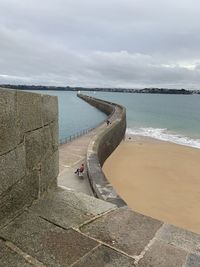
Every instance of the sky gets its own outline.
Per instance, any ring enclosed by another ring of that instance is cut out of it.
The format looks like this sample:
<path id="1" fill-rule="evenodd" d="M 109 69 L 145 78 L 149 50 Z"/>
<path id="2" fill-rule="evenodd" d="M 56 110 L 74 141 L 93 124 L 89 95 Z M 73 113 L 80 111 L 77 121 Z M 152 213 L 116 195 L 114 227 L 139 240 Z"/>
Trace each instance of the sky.
<path id="1" fill-rule="evenodd" d="M 0 84 L 27 84 L 61 86 L 104 87 L 127 88 L 161 87 L 195 89 L 200 89 L 200 0 L 194 0 L 57 0 L 0 0 Z"/>

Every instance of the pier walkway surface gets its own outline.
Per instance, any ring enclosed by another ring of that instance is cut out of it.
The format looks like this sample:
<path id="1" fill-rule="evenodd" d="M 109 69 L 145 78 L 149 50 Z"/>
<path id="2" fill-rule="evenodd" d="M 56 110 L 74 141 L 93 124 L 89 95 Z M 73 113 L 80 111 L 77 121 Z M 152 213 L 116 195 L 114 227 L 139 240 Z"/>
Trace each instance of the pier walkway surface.
<path id="1" fill-rule="evenodd" d="M 89 195 L 93 195 L 87 176 L 86 172 L 84 172 L 83 177 L 78 177 L 78 175 L 74 174 L 75 170 L 83 163 L 85 163 L 85 160 L 88 146 L 91 139 L 96 133 L 97 129 L 95 129 L 90 132 L 72 141 L 65 144 L 60 145 L 59 150 L 59 168 L 58 185 L 63 188 L 68 189 L 74 190 L 78 192 L 82 192 Z M 98 127 L 99 130 L 99 128 L 105 126 L 101 125 L 103 126 Z"/>

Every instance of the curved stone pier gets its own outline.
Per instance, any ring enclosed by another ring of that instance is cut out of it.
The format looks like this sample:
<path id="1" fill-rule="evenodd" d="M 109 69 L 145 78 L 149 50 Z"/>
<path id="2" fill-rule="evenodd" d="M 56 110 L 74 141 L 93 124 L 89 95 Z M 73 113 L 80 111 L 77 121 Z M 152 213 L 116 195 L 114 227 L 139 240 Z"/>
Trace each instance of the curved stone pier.
<path id="1" fill-rule="evenodd" d="M 0 146 L 1 156 L 0 167 L 1 181 L 0 204 L 0 267 L 11 266 L 29 267 L 34 266 L 49 267 L 86 267 L 90 266 L 101 267 L 105 266 L 116 267 L 199 267 L 200 263 L 200 235 L 187 231 L 133 211 L 126 207 L 119 208 L 115 205 L 87 195 L 58 187 L 48 191 L 51 182 L 55 183 L 58 166 L 58 156 L 52 163 L 50 155 L 56 150 L 57 154 L 58 135 L 51 129 L 52 125 L 57 129 L 56 99 L 49 97 L 30 94 L 23 95 L 23 92 L 0 91 L 0 111 L 1 135 Z M 116 104 L 81 96 L 100 108 L 110 116 L 111 123 L 108 127 L 105 123 L 98 127 L 92 135 L 87 154 L 88 168 L 88 173 L 93 184 L 94 191 L 101 197 L 109 201 L 117 203 L 116 199 L 108 195 L 113 193 L 107 182 L 100 184 L 105 177 L 101 169 L 102 164 L 123 138 L 126 126 L 125 119 L 125 110 Z M 28 180 L 30 170 L 38 171 L 40 175 Z M 18 149 L 18 142 L 27 153 L 21 154 L 11 150 Z M 20 115 L 16 122 L 21 122 L 24 127 L 18 128 L 19 124 L 14 127 L 16 114 Z M 21 168 L 21 165 L 30 167 L 19 173 L 16 168 Z M 24 196 L 31 196 L 32 189 L 36 193 L 33 199 Z M 35 123 L 41 119 L 41 128 Z M 31 186 L 33 181 L 37 182 L 37 187 Z M 71 159 L 67 159 L 64 163 L 69 164 Z M 4 221 L 10 212 L 9 220 Z M 9 133 L 11 139 L 5 140 Z M 20 173 L 25 174 L 21 179 L 21 175 L 15 176 Z M 26 164 L 20 164 L 23 158 Z M 20 105 L 16 105 L 15 100 L 19 101 Z M 21 130 L 22 135 L 18 135 L 18 130 Z M 56 104 L 52 110 L 52 102 Z M 106 189 L 110 190 L 108 194 L 105 193 Z M 39 191 L 44 188 L 47 192 L 43 194 L 44 190 Z M 14 200 L 24 200 L 19 203 Z M 24 208 L 25 202 L 29 205 Z M 28 112 L 24 115 L 24 109 Z M 52 168 L 56 169 L 53 173 Z"/>
<path id="2" fill-rule="evenodd" d="M 106 178 L 102 170 L 102 166 L 105 161 L 115 149 L 119 144 L 124 137 L 126 129 L 126 111 L 124 107 L 120 105 L 88 96 L 80 94 L 78 94 L 78 98 L 79 97 L 108 115 L 108 118 L 111 124 L 107 125 L 105 123 L 104 127 L 99 127 L 89 144 L 87 154 L 87 160 L 86 158 L 88 176 L 90 181 L 91 186 L 95 196 L 101 199 L 108 201 L 117 205 L 119 207 L 127 204 L 118 196 L 113 188 Z"/>

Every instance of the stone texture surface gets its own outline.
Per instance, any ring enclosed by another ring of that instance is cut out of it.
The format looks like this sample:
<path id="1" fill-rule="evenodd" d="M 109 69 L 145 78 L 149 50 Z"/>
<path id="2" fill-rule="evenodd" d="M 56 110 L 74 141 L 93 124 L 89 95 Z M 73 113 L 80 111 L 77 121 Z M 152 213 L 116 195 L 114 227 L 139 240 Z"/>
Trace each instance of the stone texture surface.
<path id="1" fill-rule="evenodd" d="M 190 254 L 187 259 L 186 266 L 187 267 L 200 267 L 200 255 L 192 254 Z"/>
<path id="2" fill-rule="evenodd" d="M 8 240 L 27 255 L 44 264 L 44 266 L 60 266 L 81 267 L 92 266 L 99 267 L 103 266 L 110 267 L 120 266 L 127 267 L 135 266 L 142 267 L 189 267 L 199 267 L 199 255 L 190 253 L 191 246 L 188 246 L 183 249 L 174 244 L 169 244 L 169 239 L 164 240 L 158 239 L 163 231 L 164 226 L 157 230 L 162 224 L 162 223 L 137 213 L 131 211 L 127 208 L 117 208 L 109 203 L 94 198 L 95 203 L 91 205 L 93 198 L 80 193 L 70 192 L 62 189 L 58 189 L 45 196 L 39 200 L 23 214 L 16 218 L 0 230 L 0 236 L 4 240 Z M 4 254 L 8 255 L 8 260 L 11 252 L 5 251 Z M 71 227 L 79 228 L 83 233 L 73 229 Z M 192 244 L 192 236 L 190 236 L 190 241 Z M 98 212 L 95 211 L 96 204 Z M 113 207 L 115 210 L 108 210 Z"/>
<path id="3" fill-rule="evenodd" d="M 9 90 L 4 90 L 0 89 L 0 176 L 0 226 L 4 225 L 10 218 L 18 213 L 18 209 L 22 208 L 26 205 L 30 205 L 33 200 L 40 196 L 52 185 L 56 185 L 56 178 L 58 174 L 58 126 L 57 97 L 45 96 L 28 92 Z M 43 120 L 46 120 L 46 125 L 44 126 Z"/>
<path id="4" fill-rule="evenodd" d="M 145 267 L 149 266 L 158 267 L 182 267 L 186 260 L 187 252 L 186 252 L 171 245 L 164 244 L 164 243 L 160 241 L 156 241 L 150 248 L 146 253 L 144 257 L 139 261 L 138 267 Z"/>
<path id="5" fill-rule="evenodd" d="M 200 255 L 200 235 L 194 233 L 177 227 L 172 225 L 166 224 L 160 229 L 160 230 L 157 235 L 157 239 L 163 240 L 163 241 L 168 243 L 169 244 L 176 246 L 185 250 L 188 251 L 195 253 L 199 253 Z"/>
<path id="6" fill-rule="evenodd" d="M 53 151 L 57 151 L 59 147 L 59 133 L 58 128 L 59 130 L 58 121 L 58 120 L 53 121 L 55 122 L 50 123 L 49 128 L 50 126 L 50 131 L 52 139 L 52 145 Z"/>
<path id="7" fill-rule="evenodd" d="M 74 263 L 73 267 L 87 267 L 91 266 L 100 267 L 131 267 L 135 266 L 134 263 L 134 259 L 133 259 L 122 254 L 108 247 L 104 246 L 100 246 L 94 250 L 85 257 L 84 257 L 78 261 L 75 265 Z"/>
<path id="8" fill-rule="evenodd" d="M 37 259 L 38 261 L 42 262 L 48 266 L 68 266 L 90 251 L 99 244 L 97 242 L 73 230 L 65 230 L 50 223 L 44 220 L 39 217 L 27 213 L 22 215 L 13 222 L 0 231 L 0 234 L 4 239 L 9 240 L 26 253 Z"/>
<path id="9" fill-rule="evenodd" d="M 38 187 L 39 189 L 38 179 L 37 175 L 39 175 L 37 171 L 35 171 L 26 176 L 21 179 L 16 183 L 1 197 L 0 206 L 0 227 L 1 227 L 18 214 L 23 207 L 31 204 L 33 200 L 37 198 L 38 194 Z"/>
<path id="10" fill-rule="evenodd" d="M 132 211 L 127 208 L 120 208 L 115 211 L 109 213 L 105 215 L 85 226 L 81 227 L 80 230 L 89 236 L 91 236 L 123 251 L 131 255 L 139 255 L 144 248 L 154 236 L 157 230 L 162 226 L 162 222 L 159 221 Z"/>
<path id="11" fill-rule="evenodd" d="M 48 156 L 53 154 L 57 149 L 53 149 L 53 146 L 55 146 L 55 136 L 53 140 L 53 133 L 51 128 L 50 127 L 51 123 L 50 125 L 48 125 L 43 128 L 42 135 L 42 149 L 41 153 L 43 157 L 48 157 Z M 54 129 L 55 131 L 57 130 L 55 129 Z M 58 143 L 58 138 L 57 141 Z"/>
<path id="12" fill-rule="evenodd" d="M 57 180 L 57 178 L 59 171 L 59 164 L 58 166 L 59 158 L 59 153 L 60 152 L 56 151 L 50 156 L 46 155 L 47 156 L 43 158 L 41 162 L 41 167 L 40 186 L 40 192 L 43 193 L 48 190 L 48 188 L 51 184 Z"/>
<path id="13" fill-rule="evenodd" d="M 109 203 L 95 198 L 82 193 L 75 192 L 71 192 L 66 190 L 58 189 L 55 194 L 59 194 L 59 197 L 65 200 L 68 204 L 70 206 L 74 208 L 79 210 L 84 211 L 95 216 L 109 211 L 118 208 L 114 205 Z"/>
<path id="14" fill-rule="evenodd" d="M 23 257 L 19 255 L 15 252 L 13 251 L 9 248 L 0 240 L 0 267 L 32 267 L 33 265 L 28 263 Z"/>
<path id="15" fill-rule="evenodd" d="M 86 195 L 72 192 L 65 190 L 57 190 L 54 192 L 49 192 L 49 194 L 35 204 L 30 208 L 32 212 L 64 228 L 77 227 L 87 221 L 93 218 L 94 216 L 107 211 L 111 209 L 115 208 L 115 206 L 105 202 L 97 200 L 93 198 Z"/>
<path id="16" fill-rule="evenodd" d="M 87 211 L 72 207 L 70 202 L 66 201 L 66 200 L 58 195 L 49 193 L 48 196 L 46 196 L 31 207 L 31 211 L 39 216 L 64 228 L 76 227 L 87 221 L 93 217 L 94 216 L 89 213 L 87 213 Z"/>
<path id="17" fill-rule="evenodd" d="M 42 148 L 42 128 L 39 129 L 25 134 L 25 140 L 26 158 L 26 167 L 29 172 L 30 172 L 35 169 L 40 169 L 40 164 L 42 157 L 42 152 L 41 154 Z"/>
<path id="18" fill-rule="evenodd" d="M 17 107 L 17 117 L 19 122 L 20 128 L 22 133 L 37 129 L 42 127 L 43 126 L 42 121 L 42 99 L 41 95 L 33 93 L 28 92 L 17 91 L 16 93 L 17 97 L 16 101 Z"/>
<path id="19" fill-rule="evenodd" d="M 18 126 L 16 111 L 16 100 L 15 102 L 16 92 L 13 90 L 8 91 L 6 90 L 0 89 L 0 155 L 1 155 L 15 148 L 20 142 L 21 141 L 20 136 L 20 130 Z"/>
<path id="20" fill-rule="evenodd" d="M 21 178 L 25 176 L 26 163 L 25 152 L 25 148 L 23 144 L 21 144 L 15 149 L 4 155 L 0 156 L 0 175 L 1 179 L 0 186 L 0 195 L 4 192 Z"/>
<path id="21" fill-rule="evenodd" d="M 57 97 L 54 96 L 44 95 L 42 97 L 42 111 L 43 109 L 42 116 L 43 124 L 46 125 L 51 123 L 52 122 L 57 120 L 58 116 L 58 102 Z"/>
<path id="22" fill-rule="evenodd" d="M 53 134 L 51 129 L 50 126 L 45 126 L 45 127 L 32 131 L 26 134 L 25 135 L 26 158 L 27 162 L 27 166 L 28 170 L 39 169 L 40 169 L 41 162 L 44 158 L 46 160 L 47 158 L 52 156 L 53 152 L 57 151 L 52 147 L 55 146 L 55 137 L 53 141 L 52 134 Z"/>

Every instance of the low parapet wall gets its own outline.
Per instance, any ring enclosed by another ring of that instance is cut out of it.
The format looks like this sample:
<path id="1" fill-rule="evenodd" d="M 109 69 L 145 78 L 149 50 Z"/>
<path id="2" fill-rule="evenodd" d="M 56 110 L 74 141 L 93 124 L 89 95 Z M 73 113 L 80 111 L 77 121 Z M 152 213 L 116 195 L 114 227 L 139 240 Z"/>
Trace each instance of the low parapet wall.
<path id="1" fill-rule="evenodd" d="M 117 194 L 106 178 L 102 170 L 102 166 L 105 161 L 115 149 L 119 144 L 123 138 L 125 134 L 126 128 L 126 111 L 124 107 L 117 104 L 87 96 L 86 95 L 78 94 L 78 96 L 89 103 L 108 115 L 109 121 L 112 123 L 107 126 L 106 123 L 98 130 L 96 135 L 92 139 L 88 147 L 87 156 L 87 167 L 88 175 L 90 182 L 91 186 L 96 197 L 113 203 L 120 207 L 126 204 Z"/>
<path id="2" fill-rule="evenodd" d="M 57 97 L 36 94 L 13 90 L 8 90 L 0 89 L 0 224 L 4 223 L 6 220 L 14 215 L 22 208 L 26 205 L 30 205 L 34 199 L 39 198 L 52 184 L 56 184 L 56 180 L 58 173 L 58 106 Z"/>

